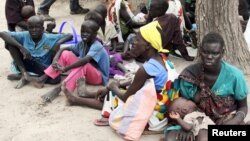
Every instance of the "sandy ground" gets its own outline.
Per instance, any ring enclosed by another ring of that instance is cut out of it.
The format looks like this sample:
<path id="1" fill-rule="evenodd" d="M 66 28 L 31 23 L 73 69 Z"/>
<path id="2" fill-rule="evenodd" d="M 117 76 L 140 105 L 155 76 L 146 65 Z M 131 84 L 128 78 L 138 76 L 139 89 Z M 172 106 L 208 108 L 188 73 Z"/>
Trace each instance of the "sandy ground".
<path id="1" fill-rule="evenodd" d="M 23 88 L 18 90 L 13 87 L 18 83 L 15 81 L 9 81 L 5 78 L 10 71 L 10 65 L 11 59 L 9 53 L 5 50 L 3 41 L 0 40 L 0 59 L 2 63 L 0 67 L 0 90 L 1 94 L 0 101 L 0 141 L 45 141 L 49 140 L 54 141 L 77 141 L 81 140 L 92 141 L 117 141 L 122 140 L 110 127 L 98 127 L 92 124 L 95 119 L 100 117 L 100 111 L 91 109 L 86 107 L 72 106 L 68 106 L 64 95 L 61 95 L 51 103 L 46 106 L 42 105 L 41 95 L 42 95 L 55 87 L 47 84 L 43 89 L 37 89 L 30 85 L 28 85 Z M 78 32 L 83 19 L 83 15 L 75 15 L 73 16 L 69 14 L 69 9 L 68 2 L 57 1 L 51 8 L 51 15 L 56 19 L 57 25 L 59 25 L 63 20 L 72 21 Z M 5 0 L 0 3 L 0 16 L 1 22 L 0 27 L 1 31 L 7 31 L 4 8 Z M 171 58 L 175 64 L 178 72 L 191 63 L 183 60 L 183 59 L 171 57 Z M 158 140 L 164 135 L 143 135 L 141 139 L 143 141 L 149 141 Z M 97 1 L 89 1 L 85 4 L 82 0 L 86 7 L 92 8 L 96 5 Z M 37 6 L 41 0 L 35 0 L 36 6 Z M 247 75 L 248 84 L 250 84 L 250 77 Z M 195 55 L 195 51 L 191 50 L 193 55 Z M 250 120 L 249 114 L 246 119 Z M 55 31 L 59 31 L 57 26 Z M 248 100 L 248 104 L 250 104 L 249 99 Z M 69 31 L 71 29 L 65 29 Z"/>

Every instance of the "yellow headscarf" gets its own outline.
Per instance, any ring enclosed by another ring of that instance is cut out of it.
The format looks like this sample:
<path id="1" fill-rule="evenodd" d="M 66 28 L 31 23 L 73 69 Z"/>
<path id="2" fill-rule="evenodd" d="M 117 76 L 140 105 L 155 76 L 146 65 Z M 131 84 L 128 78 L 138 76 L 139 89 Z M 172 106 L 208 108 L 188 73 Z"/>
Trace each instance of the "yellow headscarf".
<path id="1" fill-rule="evenodd" d="M 146 41 L 150 43 L 153 48 L 154 48 L 159 52 L 166 53 L 170 52 L 166 49 L 163 49 L 162 46 L 162 42 L 161 35 L 157 28 L 158 26 L 161 30 L 161 27 L 159 23 L 157 22 L 159 21 L 154 21 L 140 28 L 140 32 L 142 36 Z"/>

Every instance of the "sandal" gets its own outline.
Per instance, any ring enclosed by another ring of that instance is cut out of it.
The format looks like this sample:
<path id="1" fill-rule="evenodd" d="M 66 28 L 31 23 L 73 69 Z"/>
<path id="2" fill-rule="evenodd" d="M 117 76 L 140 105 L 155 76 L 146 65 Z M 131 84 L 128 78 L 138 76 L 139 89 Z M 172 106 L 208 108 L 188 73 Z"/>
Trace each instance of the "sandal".
<path id="1" fill-rule="evenodd" d="M 97 119 L 95 120 L 94 123 L 96 126 L 109 126 L 109 123 L 108 118 L 101 117 L 103 118 Z"/>

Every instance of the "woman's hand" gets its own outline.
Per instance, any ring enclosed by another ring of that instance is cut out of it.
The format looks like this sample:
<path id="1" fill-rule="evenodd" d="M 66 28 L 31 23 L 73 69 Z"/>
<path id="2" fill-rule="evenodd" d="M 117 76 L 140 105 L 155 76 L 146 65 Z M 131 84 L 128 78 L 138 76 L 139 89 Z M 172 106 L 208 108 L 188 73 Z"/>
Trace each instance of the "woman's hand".
<path id="1" fill-rule="evenodd" d="M 97 94 L 95 98 L 100 101 L 104 102 L 105 97 L 109 92 L 110 91 L 106 88 L 102 88 L 104 89 L 99 89 L 97 92 Z"/>
<path id="2" fill-rule="evenodd" d="M 111 90 L 115 90 L 119 89 L 119 83 L 117 81 L 113 80 L 109 82 L 107 86 L 108 89 Z"/>

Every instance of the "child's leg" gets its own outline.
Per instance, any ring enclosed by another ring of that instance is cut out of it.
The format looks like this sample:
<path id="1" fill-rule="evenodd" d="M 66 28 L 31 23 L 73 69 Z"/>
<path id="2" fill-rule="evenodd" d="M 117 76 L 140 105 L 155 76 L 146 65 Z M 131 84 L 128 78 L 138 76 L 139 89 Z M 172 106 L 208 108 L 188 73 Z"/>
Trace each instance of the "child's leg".
<path id="1" fill-rule="evenodd" d="M 89 63 L 88 63 L 83 66 L 72 70 L 68 76 L 64 81 L 65 83 L 66 81 L 66 86 L 67 88 L 71 93 L 74 92 L 74 91 L 76 87 L 76 82 L 80 77 L 85 78 L 86 83 L 94 85 L 101 85 L 102 83 L 102 76 L 100 72 L 93 66 Z M 85 88 L 84 88 L 85 90 L 87 89 Z"/>
<path id="2" fill-rule="evenodd" d="M 6 47 L 10 53 L 10 54 L 12 57 L 14 61 L 20 70 L 22 74 L 22 76 L 15 88 L 18 89 L 22 88 L 22 87 L 28 83 L 26 79 L 29 76 L 24 65 L 23 60 L 23 56 L 19 49 L 18 49 L 15 47 L 10 45 L 6 45 Z"/>
<path id="3" fill-rule="evenodd" d="M 27 80 L 31 82 L 34 86 L 38 88 L 42 88 L 44 84 L 46 81 L 51 83 L 54 84 L 58 83 L 60 82 L 60 78 L 58 78 L 61 72 L 53 69 L 52 65 L 50 65 L 47 69 L 43 70 L 41 70 L 42 66 L 37 65 L 37 67 L 35 67 L 36 71 L 36 73 L 41 74 L 41 73 L 45 73 L 45 74 L 37 78 L 35 77 L 28 77 Z M 63 51 L 58 61 L 59 64 L 63 66 L 67 66 L 79 60 L 79 58 L 78 58 L 70 51 L 64 50 L 66 51 Z M 53 79 L 55 80 L 49 80 L 48 81 L 49 77 Z M 41 69 L 36 69 L 39 68 Z M 41 71 L 43 72 L 38 72 Z"/>
<path id="4" fill-rule="evenodd" d="M 67 90 L 65 82 L 63 82 L 62 86 L 62 90 L 66 96 L 66 97 L 68 100 L 70 104 L 74 105 L 78 105 L 87 106 L 92 108 L 101 110 L 103 106 L 103 103 L 100 101 L 96 99 L 90 98 L 84 98 L 75 96 L 70 92 Z"/>
<path id="5" fill-rule="evenodd" d="M 58 96 L 59 96 L 60 91 L 61 93 L 61 85 L 57 86 L 55 87 L 57 88 L 54 88 L 45 94 L 40 97 L 44 100 L 42 101 L 46 103 L 47 102 L 51 102 Z"/>
<path id="6" fill-rule="evenodd" d="M 59 64 L 63 66 L 67 66 L 72 64 L 79 60 L 80 59 L 76 56 L 70 51 L 64 50 L 66 51 L 63 51 L 58 61 L 58 65 Z M 59 75 L 60 75 L 61 72 L 59 71 L 54 70 L 51 64 L 44 72 L 45 72 L 45 74 L 54 79 Z"/>
<path id="7" fill-rule="evenodd" d="M 44 71 L 48 66 L 49 65 L 45 65 L 38 62 L 34 60 L 24 60 L 24 64 L 26 69 L 27 69 L 27 71 L 35 73 L 36 74 L 40 76 L 38 77 L 30 77 L 26 79 L 31 82 L 31 83 L 37 87 L 39 87 L 39 82 L 41 85 L 40 87 L 44 86 L 43 85 L 43 83 L 52 84 L 56 84 L 60 83 L 61 79 L 60 80 L 60 76 L 56 77 L 55 79 L 49 78 L 45 75 L 44 76 Z"/>
<path id="8" fill-rule="evenodd" d="M 79 78 L 76 82 L 76 92 L 78 96 L 88 98 L 96 98 L 96 97 L 98 93 L 103 93 L 101 92 L 107 89 L 103 86 L 101 85 L 95 86 L 97 85 L 87 85 L 86 82 L 85 78 Z"/>

